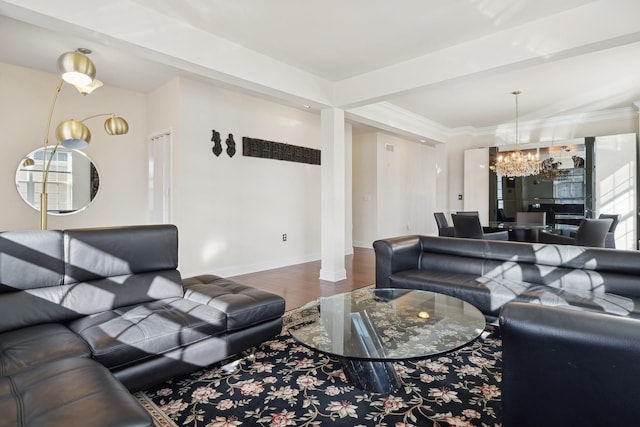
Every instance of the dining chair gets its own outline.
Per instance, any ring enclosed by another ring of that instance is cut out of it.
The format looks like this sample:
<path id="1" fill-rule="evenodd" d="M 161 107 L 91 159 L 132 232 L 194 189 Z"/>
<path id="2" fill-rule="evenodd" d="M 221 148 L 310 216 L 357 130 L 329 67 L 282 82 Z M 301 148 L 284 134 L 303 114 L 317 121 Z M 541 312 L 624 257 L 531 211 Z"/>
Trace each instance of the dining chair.
<path id="1" fill-rule="evenodd" d="M 457 211 L 456 214 L 459 215 L 480 216 L 478 211 Z"/>
<path id="2" fill-rule="evenodd" d="M 618 224 L 622 216 L 618 214 L 600 214 L 598 218 L 601 219 L 606 219 L 608 218 L 613 220 L 613 221 L 609 229 L 605 238 L 605 243 L 604 248 L 611 248 L 615 249 L 615 231 Z M 572 230 L 569 234 L 570 237 L 576 237 L 577 230 Z"/>
<path id="3" fill-rule="evenodd" d="M 615 248 L 615 230 L 621 219 L 621 214 L 600 214 L 598 219 L 604 219 L 608 218 L 613 220 L 613 221 L 609 229 L 605 239 L 605 248 Z"/>
<path id="4" fill-rule="evenodd" d="M 579 227 L 575 232 L 574 237 L 560 235 L 548 232 L 540 231 L 538 238 L 539 243 L 558 244 L 572 245 L 592 247 L 605 247 L 605 240 L 613 221 L 611 218 L 606 218 L 602 219 L 583 219 Z"/>
<path id="5" fill-rule="evenodd" d="M 434 212 L 434 216 L 438 227 L 438 235 L 444 237 L 454 237 L 454 228 L 448 224 L 445 214 L 442 212 Z"/>
<path id="6" fill-rule="evenodd" d="M 454 237 L 491 240 L 508 240 L 508 231 L 485 232 L 480 222 L 479 216 L 464 214 L 452 214 L 453 225 L 454 229 Z"/>

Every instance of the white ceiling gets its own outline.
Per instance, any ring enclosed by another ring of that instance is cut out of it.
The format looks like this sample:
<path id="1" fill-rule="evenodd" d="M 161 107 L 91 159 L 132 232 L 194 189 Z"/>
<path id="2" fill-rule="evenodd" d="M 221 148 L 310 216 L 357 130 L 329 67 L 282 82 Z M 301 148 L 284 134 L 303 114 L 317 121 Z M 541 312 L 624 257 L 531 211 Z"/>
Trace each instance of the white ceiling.
<path id="1" fill-rule="evenodd" d="M 495 127 L 514 120 L 514 90 L 522 91 L 519 101 L 521 120 L 541 120 L 562 115 L 627 108 L 640 99 L 640 2 L 636 0 L 311 0 L 101 0 L 0 0 L 0 61 L 55 73 L 56 58 L 63 52 L 80 47 L 92 48 L 99 79 L 110 85 L 147 93 L 177 75 L 187 75 L 278 99 L 288 103 L 308 104 L 316 108 L 333 106 L 348 109 L 384 102 L 446 129 Z"/>

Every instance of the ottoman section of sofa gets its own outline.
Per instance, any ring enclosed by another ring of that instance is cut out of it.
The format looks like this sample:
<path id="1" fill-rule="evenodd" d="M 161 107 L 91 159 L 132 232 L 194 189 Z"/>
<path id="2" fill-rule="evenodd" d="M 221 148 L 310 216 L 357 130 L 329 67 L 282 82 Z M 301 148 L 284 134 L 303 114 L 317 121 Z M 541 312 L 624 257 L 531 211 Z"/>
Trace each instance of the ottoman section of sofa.
<path id="1" fill-rule="evenodd" d="M 40 364 L 8 376 L 0 376 L 0 400 L 1 426 L 58 427 L 68 427 L 81 422 L 83 426 L 102 427 L 126 426 L 131 427 L 152 427 L 153 422 L 150 416 L 121 383 L 116 380 L 107 369 L 91 359 L 78 357 L 59 360 Z"/>
<path id="2" fill-rule="evenodd" d="M 93 358 L 113 371 L 131 365 L 136 365 L 146 360 L 226 333 L 226 319 L 224 314 L 214 308 L 182 298 L 172 298 L 124 307 L 85 317 L 69 323 L 69 327 L 89 343 Z"/>
<path id="3" fill-rule="evenodd" d="M 226 314 L 227 320 L 227 328 L 228 332 L 245 329 L 249 327 L 283 317 L 286 301 L 278 295 L 262 290 L 238 283 L 232 280 L 213 275 L 201 275 L 182 280 L 185 291 L 185 298 L 210 306 Z"/>

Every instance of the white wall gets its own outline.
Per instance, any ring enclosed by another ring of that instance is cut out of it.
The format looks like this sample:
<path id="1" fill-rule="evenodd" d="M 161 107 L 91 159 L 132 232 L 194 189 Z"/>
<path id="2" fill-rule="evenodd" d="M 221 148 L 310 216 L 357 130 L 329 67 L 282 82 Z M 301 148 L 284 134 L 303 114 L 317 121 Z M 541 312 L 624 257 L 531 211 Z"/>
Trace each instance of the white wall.
<path id="1" fill-rule="evenodd" d="M 94 203 L 82 213 L 60 217 L 49 217 L 49 228 L 97 227 L 148 223 L 148 140 L 150 135 L 169 130 L 172 135 L 173 221 L 180 229 L 180 266 L 183 276 L 208 272 L 225 276 L 320 259 L 320 166 L 242 156 L 242 137 L 246 136 L 316 148 L 320 146 L 320 120 L 318 114 L 277 104 L 267 100 L 193 81 L 176 78 L 148 95 L 105 86 L 85 98 L 72 87 L 65 84 L 57 102 L 52 128 L 65 118 L 81 118 L 101 112 L 116 112 L 129 120 L 130 132 L 125 136 L 110 137 L 104 133 L 100 117 L 87 122 L 93 133 L 92 144 L 84 150 L 94 161 L 100 173 L 101 188 Z M 5 208 L 0 219 L 0 230 L 39 229 L 39 212 L 23 203 L 15 187 L 15 171 L 23 156 L 42 145 L 47 115 L 58 77 L 54 75 L 0 63 L 0 118 L 5 137 L 3 154 L 0 158 L 0 193 Z M 225 152 L 219 157 L 212 155 L 211 129 L 218 129 L 224 142 L 230 132 L 234 135 L 237 152 L 231 159 Z M 347 232 L 351 232 L 351 191 L 347 190 Z M 351 126 L 346 126 L 346 157 L 351 157 Z M 346 252 L 350 252 L 351 236 L 346 235 Z M 346 176 L 349 186 L 351 174 L 349 163 Z M 285 232 L 289 241 L 281 242 Z M 53 128 L 49 139 L 54 141 Z"/>
<path id="2" fill-rule="evenodd" d="M 167 103 L 178 92 L 178 99 L 172 99 L 179 107 L 179 118 L 172 114 L 166 114 L 167 123 L 154 119 L 154 128 L 150 129 L 150 134 L 167 128 L 180 129 L 173 136 L 173 218 L 180 231 L 180 267 L 184 275 L 211 273 L 227 276 L 318 259 L 320 250 L 320 166 L 242 156 L 242 136 L 316 148 L 320 146 L 320 121 L 318 115 L 187 79 L 180 79 L 152 95 L 153 100 L 164 99 Z M 217 158 L 212 152 L 212 129 L 219 131 L 225 151 Z M 233 133 L 237 151 L 233 159 L 227 155 L 225 140 Z M 282 242 L 282 234 L 287 234 L 287 242 Z"/>
<path id="3" fill-rule="evenodd" d="M 377 133 L 367 133 L 354 136 L 353 141 L 353 240 L 354 246 L 370 248 L 377 235 L 377 142 Z"/>
<path id="4" fill-rule="evenodd" d="M 382 133 L 361 134 L 354 141 L 354 244 L 365 247 L 371 247 L 374 240 L 382 238 L 410 234 L 438 234 L 433 215 L 436 205 L 436 148 Z"/>
<path id="5" fill-rule="evenodd" d="M 478 211 L 481 223 L 486 225 L 489 220 L 489 174 L 492 173 L 489 169 L 489 148 L 465 149 L 464 156 L 464 182 L 463 180 L 464 196 L 463 201 L 464 211 Z"/>
<path id="6" fill-rule="evenodd" d="M 354 245 L 353 240 L 353 129 L 351 123 L 345 123 L 345 200 L 345 254 L 353 254 L 353 249 Z"/>
<path id="7" fill-rule="evenodd" d="M 595 180 L 596 184 L 594 198 L 594 218 L 602 214 L 620 214 L 621 218 L 615 231 L 616 249 L 637 249 L 637 190 L 636 186 L 637 176 L 637 160 L 636 135 L 632 134 L 607 136 L 596 138 L 595 145 Z M 605 162 L 600 161 L 603 157 L 609 160 Z"/>
<path id="8" fill-rule="evenodd" d="M 91 119 L 86 122 L 92 133 L 92 142 L 84 151 L 94 162 L 100 174 L 101 186 L 96 198 L 90 208 L 76 214 L 63 216 L 49 216 L 48 225 L 50 229 L 138 224 L 145 222 L 146 208 L 146 98 L 144 94 L 104 86 L 89 96 L 82 96 L 71 86 L 65 83 L 60 92 L 53 117 L 49 141 L 55 143 L 54 131 L 58 123 L 69 118 L 82 119 L 93 114 L 115 112 L 129 121 L 130 131 L 126 136 L 108 136 L 103 129 L 104 117 Z M 18 164 L 25 155 L 43 145 L 48 114 L 58 80 L 58 76 L 0 62 L 0 126 L 3 130 L 3 154 L 0 158 L 0 196 L 3 201 L 3 209 L 0 218 L 0 230 L 38 229 L 40 225 L 39 212 L 26 204 L 20 197 L 15 186 L 15 173 Z"/>

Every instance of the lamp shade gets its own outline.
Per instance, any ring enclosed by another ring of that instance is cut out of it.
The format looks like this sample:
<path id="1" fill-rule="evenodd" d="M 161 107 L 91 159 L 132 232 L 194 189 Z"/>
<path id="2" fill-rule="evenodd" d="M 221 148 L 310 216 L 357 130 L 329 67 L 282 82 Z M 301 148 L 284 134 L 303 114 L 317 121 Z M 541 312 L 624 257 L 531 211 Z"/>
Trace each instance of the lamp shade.
<path id="1" fill-rule="evenodd" d="M 126 120 L 118 116 L 114 116 L 107 119 L 104 124 L 105 131 L 110 135 L 122 135 L 128 133 L 129 128 L 128 124 Z"/>
<path id="2" fill-rule="evenodd" d="M 61 55 L 58 59 L 58 68 L 64 81 L 74 85 L 89 85 L 94 79 L 96 74 L 96 70 L 92 61 L 84 54 L 77 52 L 68 52 Z"/>
<path id="3" fill-rule="evenodd" d="M 67 148 L 74 149 L 81 149 L 87 146 L 91 139 L 91 133 L 87 126 L 85 126 L 82 122 L 72 119 L 61 122 L 56 129 L 56 137 L 59 142 L 60 140 L 61 145 Z"/>
<path id="4" fill-rule="evenodd" d="M 91 94 L 94 90 L 99 88 L 103 86 L 103 84 L 100 80 L 96 79 L 94 79 L 90 84 L 86 85 L 75 85 L 76 89 L 83 95 Z"/>

